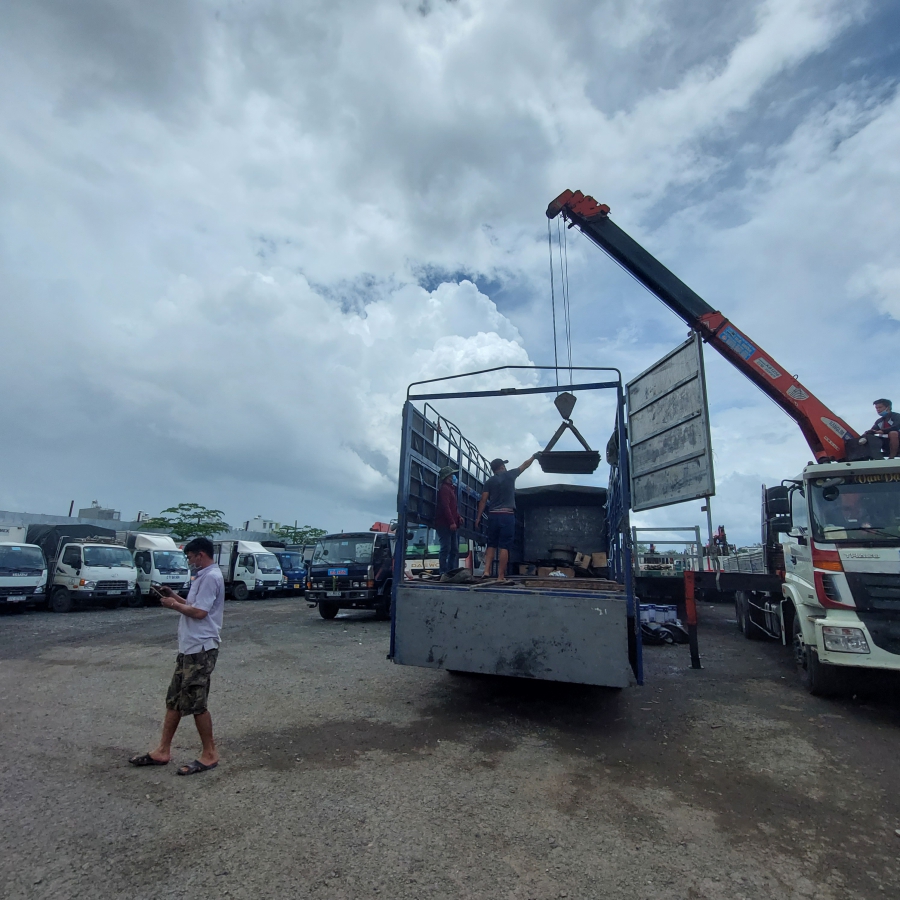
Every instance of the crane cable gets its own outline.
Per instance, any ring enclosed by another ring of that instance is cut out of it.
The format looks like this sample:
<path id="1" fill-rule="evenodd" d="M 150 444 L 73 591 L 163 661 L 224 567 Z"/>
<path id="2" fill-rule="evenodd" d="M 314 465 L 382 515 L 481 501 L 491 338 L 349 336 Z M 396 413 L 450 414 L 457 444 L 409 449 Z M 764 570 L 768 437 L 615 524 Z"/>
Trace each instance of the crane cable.
<path id="1" fill-rule="evenodd" d="M 551 286 L 551 303 L 554 353 L 554 364 L 557 388 L 559 384 L 557 339 L 555 297 L 554 274 L 554 268 L 551 225 L 549 219 L 547 220 L 548 232 L 548 244 L 550 264 Z"/>
<path id="2" fill-rule="evenodd" d="M 562 305 L 563 328 L 565 337 L 566 357 L 568 364 L 570 384 L 573 377 L 572 341 L 572 331 L 570 305 L 570 296 L 568 276 L 567 239 L 557 219 L 558 233 L 557 238 L 559 259 Z M 553 330 L 554 362 L 557 386 L 559 386 L 559 358 L 555 295 L 555 280 L 552 235 L 550 223 L 548 219 L 548 243 L 550 262 L 551 288 L 551 305 Z"/>

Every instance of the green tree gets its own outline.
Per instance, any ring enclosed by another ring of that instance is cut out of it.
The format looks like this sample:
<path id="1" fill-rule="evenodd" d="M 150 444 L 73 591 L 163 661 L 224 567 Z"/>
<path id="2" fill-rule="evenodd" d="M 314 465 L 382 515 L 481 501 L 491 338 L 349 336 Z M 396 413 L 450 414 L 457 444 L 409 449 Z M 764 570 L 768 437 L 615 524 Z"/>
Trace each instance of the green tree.
<path id="1" fill-rule="evenodd" d="M 194 537 L 210 537 L 229 530 L 230 526 L 223 520 L 223 511 L 206 508 L 196 503 L 181 503 L 176 506 L 164 509 L 159 516 L 145 520 L 141 523 L 148 529 L 156 529 L 169 531 L 180 540 L 187 540 Z"/>
<path id="2" fill-rule="evenodd" d="M 324 529 L 307 526 L 298 527 L 283 525 L 273 531 L 273 535 L 282 540 L 288 543 L 297 544 L 312 544 L 327 533 Z"/>

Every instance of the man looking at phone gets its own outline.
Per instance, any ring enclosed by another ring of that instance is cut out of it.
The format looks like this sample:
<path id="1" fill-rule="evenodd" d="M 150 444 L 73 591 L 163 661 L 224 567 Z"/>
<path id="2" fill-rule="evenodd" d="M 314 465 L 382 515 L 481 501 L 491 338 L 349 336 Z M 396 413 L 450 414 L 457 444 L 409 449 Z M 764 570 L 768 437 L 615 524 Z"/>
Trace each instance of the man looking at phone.
<path id="1" fill-rule="evenodd" d="M 224 607 L 224 578 L 213 558 L 214 550 L 212 542 L 200 536 L 190 541 L 184 548 L 189 564 L 197 572 L 185 601 L 165 585 L 153 589 L 162 605 L 179 613 L 178 638 L 179 651 L 174 674 L 166 696 L 166 710 L 160 742 L 155 750 L 131 758 L 129 762 L 136 766 L 165 765 L 170 761 L 172 741 L 183 715 L 192 715 L 202 743 L 202 752 L 193 762 L 178 769 L 177 775 L 190 775 L 210 770 L 218 766 L 219 758 L 213 735 L 211 718 L 207 705 L 211 675 L 216 665 Z"/>

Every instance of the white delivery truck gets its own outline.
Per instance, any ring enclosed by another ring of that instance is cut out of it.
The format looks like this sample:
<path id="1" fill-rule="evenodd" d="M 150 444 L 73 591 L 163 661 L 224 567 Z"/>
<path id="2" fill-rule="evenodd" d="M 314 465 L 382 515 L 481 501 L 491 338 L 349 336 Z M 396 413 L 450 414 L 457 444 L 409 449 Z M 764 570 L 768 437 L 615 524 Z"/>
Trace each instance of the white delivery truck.
<path id="1" fill-rule="evenodd" d="M 24 612 L 27 604 L 36 601 L 44 602 L 46 595 L 47 568 L 43 553 L 40 547 L 26 543 L 27 528 L 23 526 L 0 526 L 0 607 L 5 607 L 16 612 Z"/>
<path id="2" fill-rule="evenodd" d="M 251 596 L 260 597 L 266 594 L 274 595 L 282 586 L 283 575 L 281 566 L 277 557 L 258 542 L 237 540 L 214 542 L 214 557 L 223 574 L 227 593 L 237 600 L 244 600 Z"/>
<path id="3" fill-rule="evenodd" d="M 48 605 L 51 610 L 62 613 L 71 611 L 76 605 L 97 602 L 113 609 L 135 593 L 136 573 L 131 553 L 123 544 L 117 542 L 115 532 L 109 529 L 91 525 L 30 525 L 27 532 L 27 543 L 39 545 L 48 563 Z"/>
<path id="4" fill-rule="evenodd" d="M 117 537 L 132 551 L 137 577 L 134 593 L 126 601 L 130 607 L 139 607 L 145 605 L 151 597 L 150 590 L 151 585 L 164 585 L 185 597 L 190 587 L 190 570 L 186 556 L 169 535 L 132 532 L 118 532 Z"/>

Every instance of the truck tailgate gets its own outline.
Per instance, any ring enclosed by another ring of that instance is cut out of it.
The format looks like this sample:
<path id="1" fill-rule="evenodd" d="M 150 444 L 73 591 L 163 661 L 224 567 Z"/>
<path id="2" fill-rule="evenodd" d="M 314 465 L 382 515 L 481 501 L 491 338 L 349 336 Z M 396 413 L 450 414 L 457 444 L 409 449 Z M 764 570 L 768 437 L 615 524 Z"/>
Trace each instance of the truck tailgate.
<path id="1" fill-rule="evenodd" d="M 625 595 L 616 592 L 594 591 L 587 593 L 546 588 L 521 589 L 438 584 L 403 584 L 397 588 L 394 629 L 394 660 L 397 664 L 625 688 L 636 682 L 628 659 L 628 626 Z"/>

